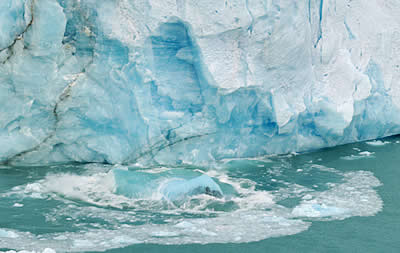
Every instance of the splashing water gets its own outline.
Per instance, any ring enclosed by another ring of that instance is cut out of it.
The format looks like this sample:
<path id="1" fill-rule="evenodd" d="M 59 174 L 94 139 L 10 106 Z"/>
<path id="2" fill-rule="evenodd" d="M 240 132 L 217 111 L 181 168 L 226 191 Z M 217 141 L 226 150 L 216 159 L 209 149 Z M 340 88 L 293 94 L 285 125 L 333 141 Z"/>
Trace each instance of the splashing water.
<path id="1" fill-rule="evenodd" d="M 224 160 L 207 168 L 190 166 L 171 167 L 165 166 L 146 168 L 135 166 L 109 166 L 97 164 L 83 165 L 64 165 L 30 168 L 0 167 L 0 250 L 61 251 L 75 252 L 84 251 L 101 251 L 137 244 L 159 244 L 163 245 L 225 243 L 243 243 L 296 234 L 308 230 L 314 222 L 326 222 L 358 216 L 374 216 L 382 210 L 383 202 L 376 189 L 382 184 L 371 170 L 358 168 L 356 163 L 379 158 L 381 150 L 397 143 L 385 141 L 385 145 L 355 144 L 335 149 L 300 155 L 275 156 L 250 159 Z M 375 156 L 364 155 L 368 152 Z"/>

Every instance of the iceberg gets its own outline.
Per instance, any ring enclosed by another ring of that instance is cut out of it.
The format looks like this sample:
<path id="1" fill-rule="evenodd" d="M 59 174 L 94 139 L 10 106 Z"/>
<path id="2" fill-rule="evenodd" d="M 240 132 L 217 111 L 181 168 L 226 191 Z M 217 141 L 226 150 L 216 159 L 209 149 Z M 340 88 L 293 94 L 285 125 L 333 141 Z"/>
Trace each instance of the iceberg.
<path id="1" fill-rule="evenodd" d="M 174 164 L 189 163 L 199 165 L 228 158 L 254 157 L 272 154 L 304 151 L 382 137 L 400 133 L 400 20 L 399 15 L 400 1 L 347 1 L 313 0 L 303 1 L 287 0 L 283 1 L 267 0 L 196 1 L 126 0 L 113 1 L 77 0 L 2 0 L 0 4 L 0 163 L 18 165 L 48 164 L 70 162 L 93 162 L 113 164 Z"/>

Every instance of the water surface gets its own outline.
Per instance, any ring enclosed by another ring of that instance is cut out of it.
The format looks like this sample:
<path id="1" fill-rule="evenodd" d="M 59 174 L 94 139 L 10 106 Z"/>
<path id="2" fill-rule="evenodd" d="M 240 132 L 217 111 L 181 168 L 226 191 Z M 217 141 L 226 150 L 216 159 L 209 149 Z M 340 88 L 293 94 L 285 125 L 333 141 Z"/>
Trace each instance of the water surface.
<path id="1" fill-rule="evenodd" d="M 151 168 L 143 168 L 135 166 L 108 166 L 96 164 L 82 165 L 71 164 L 46 167 L 0 167 L 0 250 L 42 250 L 49 248 L 59 251 L 156 252 L 379 252 L 398 252 L 400 248 L 400 185 L 400 137 L 392 137 L 379 141 L 351 144 L 304 154 L 296 154 L 248 159 L 226 160 L 207 167 L 182 166 L 178 167 L 162 166 Z M 162 187 L 156 187 L 144 179 L 136 184 L 140 186 L 137 194 L 129 197 L 119 193 L 114 170 L 122 170 L 128 173 L 149 175 L 162 185 L 178 175 L 190 178 L 205 174 L 221 186 L 223 198 L 203 193 L 175 201 L 166 200 Z"/>

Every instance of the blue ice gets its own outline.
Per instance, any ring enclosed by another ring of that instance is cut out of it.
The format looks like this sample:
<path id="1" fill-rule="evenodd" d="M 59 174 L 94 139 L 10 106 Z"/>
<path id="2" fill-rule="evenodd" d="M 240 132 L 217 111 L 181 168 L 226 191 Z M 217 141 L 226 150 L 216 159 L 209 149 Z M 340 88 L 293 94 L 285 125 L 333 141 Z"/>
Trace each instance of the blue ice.
<path id="1" fill-rule="evenodd" d="M 147 172 L 130 170 L 114 169 L 113 171 L 116 188 L 116 193 L 132 198 L 141 199 L 161 198 L 168 201 L 183 201 L 189 197 L 197 195 L 204 194 L 219 198 L 223 197 L 223 193 L 220 186 L 210 177 L 207 175 L 180 169 L 173 169 L 166 172 L 156 173 L 151 173 Z"/>
<path id="2" fill-rule="evenodd" d="M 134 1 L 18 0 L 1 0 L 0 5 L 0 163 L 25 165 L 73 162 L 93 162 L 111 164 L 187 164 L 206 165 L 225 158 L 253 157 L 280 153 L 299 152 L 387 136 L 400 133 L 400 91 L 398 84 L 400 51 L 396 49 L 399 39 L 392 21 L 398 19 L 397 2 L 387 6 L 375 4 L 354 4 L 351 9 L 341 2 L 312 0 L 299 2 L 294 0 L 269 4 L 258 1 L 190 1 L 184 3 L 158 0 L 143 4 Z M 372 26 L 370 20 L 376 21 Z"/>

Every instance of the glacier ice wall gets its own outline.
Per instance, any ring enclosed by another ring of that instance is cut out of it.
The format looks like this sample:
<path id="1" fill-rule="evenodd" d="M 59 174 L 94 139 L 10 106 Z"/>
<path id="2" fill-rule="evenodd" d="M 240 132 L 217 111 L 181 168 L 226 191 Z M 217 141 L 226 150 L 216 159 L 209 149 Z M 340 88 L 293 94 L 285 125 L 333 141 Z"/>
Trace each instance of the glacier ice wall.
<path id="1" fill-rule="evenodd" d="M 400 133 L 400 2 L 396 0 L 301 0 L 201 0 L 115 0 L 105 1 L 83 0 L 1 0 L 0 5 L 0 162 L 8 164 L 27 164 L 64 162 L 145 163 L 191 163 L 200 164 L 225 158 L 258 156 L 267 154 L 303 151 Z"/>

